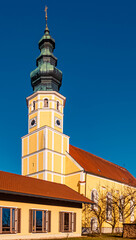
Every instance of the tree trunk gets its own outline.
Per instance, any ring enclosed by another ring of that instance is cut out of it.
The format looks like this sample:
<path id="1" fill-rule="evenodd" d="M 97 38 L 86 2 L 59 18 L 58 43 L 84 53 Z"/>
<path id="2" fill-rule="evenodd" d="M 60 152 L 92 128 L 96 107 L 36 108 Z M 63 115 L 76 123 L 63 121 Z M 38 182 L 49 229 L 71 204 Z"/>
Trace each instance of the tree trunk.
<path id="1" fill-rule="evenodd" d="M 100 235 L 102 234 L 102 224 L 99 223 L 99 227 Z"/>

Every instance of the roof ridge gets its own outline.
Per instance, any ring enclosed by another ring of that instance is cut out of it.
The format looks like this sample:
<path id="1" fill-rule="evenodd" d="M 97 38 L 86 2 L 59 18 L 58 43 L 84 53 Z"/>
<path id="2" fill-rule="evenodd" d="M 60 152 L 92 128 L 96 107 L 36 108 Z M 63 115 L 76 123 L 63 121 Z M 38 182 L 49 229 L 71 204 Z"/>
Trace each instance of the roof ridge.
<path id="1" fill-rule="evenodd" d="M 95 157 L 99 158 L 99 159 L 104 161 L 119 168 L 125 171 L 129 171 L 127 169 L 114 163 L 109 161 L 109 160 L 104 159 L 96 155 L 82 149 L 74 146 L 70 144 L 71 146 L 80 150 L 89 154 L 93 155 Z M 133 176 L 133 175 L 132 174 L 132 176 Z"/>

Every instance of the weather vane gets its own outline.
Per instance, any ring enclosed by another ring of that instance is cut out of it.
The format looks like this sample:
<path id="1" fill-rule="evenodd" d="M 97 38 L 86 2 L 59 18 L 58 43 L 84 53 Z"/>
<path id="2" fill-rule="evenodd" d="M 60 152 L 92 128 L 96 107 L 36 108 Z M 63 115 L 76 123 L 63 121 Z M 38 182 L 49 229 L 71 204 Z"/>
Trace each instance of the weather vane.
<path id="1" fill-rule="evenodd" d="M 45 13 L 46 25 L 47 27 L 47 18 L 48 20 L 47 12 L 48 8 L 49 7 L 45 6 Z"/>

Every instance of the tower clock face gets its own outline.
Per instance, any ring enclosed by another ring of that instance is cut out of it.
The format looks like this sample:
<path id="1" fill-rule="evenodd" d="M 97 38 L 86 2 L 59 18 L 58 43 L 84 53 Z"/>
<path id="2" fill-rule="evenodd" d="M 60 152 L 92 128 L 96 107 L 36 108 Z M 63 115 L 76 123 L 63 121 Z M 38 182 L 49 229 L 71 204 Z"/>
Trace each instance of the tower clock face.
<path id="1" fill-rule="evenodd" d="M 56 117 L 55 118 L 55 126 L 58 126 L 56 127 L 62 128 L 62 120 Z"/>
<path id="2" fill-rule="evenodd" d="M 32 128 L 36 126 L 37 124 L 37 118 L 36 117 L 29 120 L 29 128 Z"/>

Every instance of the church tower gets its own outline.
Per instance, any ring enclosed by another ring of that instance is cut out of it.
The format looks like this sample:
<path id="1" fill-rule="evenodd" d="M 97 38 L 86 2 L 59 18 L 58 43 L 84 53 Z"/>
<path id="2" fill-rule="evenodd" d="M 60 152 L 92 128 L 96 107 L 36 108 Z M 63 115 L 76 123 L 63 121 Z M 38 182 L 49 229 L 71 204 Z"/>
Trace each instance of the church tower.
<path id="1" fill-rule="evenodd" d="M 44 34 L 39 43 L 40 54 L 36 61 L 37 68 L 30 73 L 31 80 L 31 84 L 33 88 L 33 94 L 26 98 L 27 105 L 28 109 L 28 134 L 22 137 L 22 175 L 29 176 L 37 178 L 55 182 L 64 183 L 65 161 L 65 152 L 69 153 L 69 137 L 63 133 L 63 124 L 64 110 L 66 98 L 58 92 L 60 88 L 62 83 L 62 73 L 57 67 L 57 59 L 54 55 L 53 52 L 55 48 L 55 40 L 51 37 L 50 32 L 47 25 L 47 8 L 45 9 L 46 15 L 46 26 Z"/>

